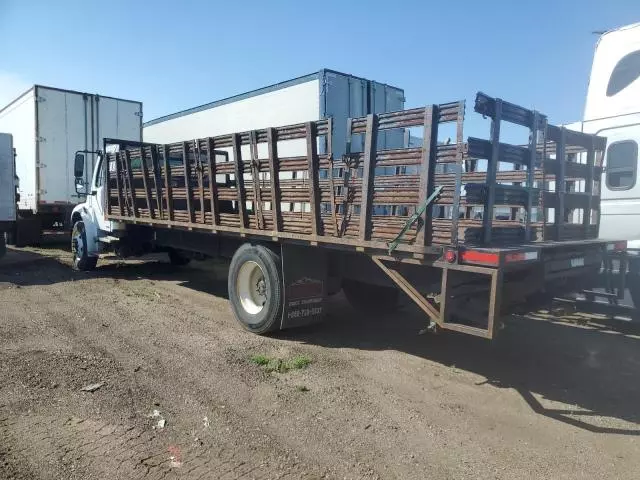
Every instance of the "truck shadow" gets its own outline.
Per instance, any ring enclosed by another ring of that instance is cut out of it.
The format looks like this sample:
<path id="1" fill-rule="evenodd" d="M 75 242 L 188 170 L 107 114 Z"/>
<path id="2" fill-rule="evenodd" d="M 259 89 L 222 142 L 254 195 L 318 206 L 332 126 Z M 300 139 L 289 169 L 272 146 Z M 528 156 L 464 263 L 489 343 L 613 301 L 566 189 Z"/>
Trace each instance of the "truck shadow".
<path id="1" fill-rule="evenodd" d="M 165 260 L 166 255 L 158 255 L 155 261 L 151 261 L 147 258 L 143 261 L 112 262 L 99 264 L 95 272 L 97 276 L 127 280 L 133 280 L 141 278 L 159 281 L 165 280 L 174 282 L 178 285 L 198 291 L 219 297 L 228 298 L 226 264 L 213 261 L 199 262 L 193 261 L 190 265 L 183 267 L 174 266 Z"/>
<path id="2" fill-rule="evenodd" d="M 0 263 L 0 283 L 8 283 L 19 286 L 33 286 L 44 285 L 95 278 L 109 278 L 123 280 L 133 280 L 144 279 L 160 281 L 172 281 L 184 287 L 221 297 L 227 298 L 227 284 L 226 265 L 211 261 L 203 262 L 195 262 L 185 267 L 177 267 L 169 263 L 165 254 L 147 256 L 140 259 L 123 261 L 110 254 L 101 259 L 95 271 L 83 272 L 71 270 L 71 253 L 56 247 L 42 247 L 37 249 L 12 249 Z"/>
<path id="3" fill-rule="evenodd" d="M 365 350 L 395 350 L 477 374 L 487 379 L 477 384 L 478 389 L 485 384 L 516 390 L 536 413 L 591 432 L 640 436 L 640 329 L 630 326 L 627 334 L 605 328 L 584 327 L 546 319 L 538 315 L 526 317 L 512 317 L 493 342 L 467 335 L 449 332 L 438 335 L 417 335 L 426 326 L 424 317 L 410 306 L 395 315 L 374 317 L 356 313 L 340 295 L 330 301 L 327 321 L 321 324 L 281 333 L 278 337 L 330 348 L 353 348 Z"/>

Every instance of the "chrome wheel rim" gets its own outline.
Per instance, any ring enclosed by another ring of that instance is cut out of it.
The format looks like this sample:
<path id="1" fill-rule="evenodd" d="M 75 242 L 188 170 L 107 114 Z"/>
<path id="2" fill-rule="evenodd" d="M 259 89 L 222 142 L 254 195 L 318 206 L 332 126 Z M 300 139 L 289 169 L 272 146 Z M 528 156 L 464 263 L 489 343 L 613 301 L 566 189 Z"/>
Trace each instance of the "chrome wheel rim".
<path id="1" fill-rule="evenodd" d="M 72 238 L 72 251 L 77 259 L 83 257 L 85 248 L 81 233 L 81 232 L 78 228 L 74 228 Z"/>
<path id="2" fill-rule="evenodd" d="M 236 291 L 243 309 L 250 315 L 256 315 L 262 311 L 267 301 L 267 293 L 265 277 L 262 268 L 255 261 L 247 261 L 239 269 L 236 281 Z M 248 322 L 251 324 L 256 322 Z"/>

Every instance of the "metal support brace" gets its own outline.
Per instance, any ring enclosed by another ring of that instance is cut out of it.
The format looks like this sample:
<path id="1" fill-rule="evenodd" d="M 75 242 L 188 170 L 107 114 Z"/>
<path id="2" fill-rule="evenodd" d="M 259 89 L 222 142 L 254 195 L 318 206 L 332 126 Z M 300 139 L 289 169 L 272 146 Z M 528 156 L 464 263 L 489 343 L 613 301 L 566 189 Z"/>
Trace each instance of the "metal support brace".
<path id="1" fill-rule="evenodd" d="M 437 198 L 443 189 L 443 186 L 438 186 L 431 195 L 427 198 L 423 204 L 407 221 L 399 233 L 392 241 L 388 243 L 388 254 L 391 255 L 393 251 L 397 248 L 400 243 L 400 241 L 406 233 L 411 227 L 422 215 L 426 210 L 431 203 Z"/>

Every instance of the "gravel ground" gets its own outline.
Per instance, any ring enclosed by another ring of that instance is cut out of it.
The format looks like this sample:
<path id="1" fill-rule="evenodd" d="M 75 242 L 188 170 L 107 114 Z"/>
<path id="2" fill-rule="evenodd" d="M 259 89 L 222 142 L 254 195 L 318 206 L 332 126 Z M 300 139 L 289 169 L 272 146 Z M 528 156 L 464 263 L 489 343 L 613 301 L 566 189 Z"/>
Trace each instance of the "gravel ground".
<path id="1" fill-rule="evenodd" d="M 71 272 L 67 252 L 51 247 L 37 251 L 11 253 L 0 265 L 0 478 L 5 479 L 307 479 L 326 478 L 399 479 L 519 479 L 640 478 L 640 331 L 631 327 L 615 332 L 591 317 L 586 325 L 577 325 L 566 318 L 512 318 L 493 343 L 459 334 L 419 335 L 424 319 L 410 306 L 391 316 L 370 318 L 356 313 L 339 294 L 331 300 L 325 323 L 268 337 L 253 336 L 236 326 L 226 299 L 225 266 L 209 262 L 178 269 L 158 259 L 130 262 L 102 261 L 96 273 Z M 312 361 L 304 368 L 282 369 L 296 357 Z M 256 354 L 271 360 L 276 370 L 251 361 Z"/>

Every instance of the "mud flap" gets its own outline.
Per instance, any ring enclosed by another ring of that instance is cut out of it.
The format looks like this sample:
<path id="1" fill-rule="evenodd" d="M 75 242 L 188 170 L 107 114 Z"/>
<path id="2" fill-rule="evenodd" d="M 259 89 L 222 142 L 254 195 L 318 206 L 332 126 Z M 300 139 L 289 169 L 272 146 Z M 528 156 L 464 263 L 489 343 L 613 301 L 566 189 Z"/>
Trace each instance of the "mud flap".
<path id="1" fill-rule="evenodd" d="M 281 248 L 281 255 L 284 293 L 283 310 L 281 325 L 282 329 L 306 325 L 321 321 L 324 314 L 327 291 L 328 262 L 326 250 L 319 248 L 283 244 Z"/>
<path id="2" fill-rule="evenodd" d="M 42 226 L 41 219 L 36 215 L 24 218 L 20 218 L 16 221 L 15 234 L 15 243 L 17 247 L 32 246 L 36 246 L 40 244 L 42 240 Z"/>

